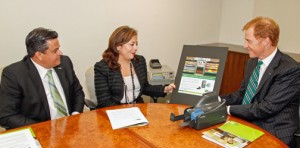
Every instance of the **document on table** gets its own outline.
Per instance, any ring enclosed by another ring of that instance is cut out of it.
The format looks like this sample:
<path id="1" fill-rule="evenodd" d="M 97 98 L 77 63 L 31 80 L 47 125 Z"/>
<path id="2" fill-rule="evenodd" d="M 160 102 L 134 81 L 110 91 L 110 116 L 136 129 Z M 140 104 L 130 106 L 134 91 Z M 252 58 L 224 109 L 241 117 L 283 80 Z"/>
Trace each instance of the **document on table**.
<path id="1" fill-rule="evenodd" d="M 16 148 L 14 147 L 31 148 L 38 148 L 38 147 L 31 132 L 29 128 L 24 129 L 20 130 L 19 130 L 7 133 L 0 134 L 0 147 L 2 148 L 7 147 Z"/>
<path id="2" fill-rule="evenodd" d="M 126 127 L 137 126 L 143 126 L 148 124 L 149 123 L 138 107 L 133 107 L 129 108 L 125 108 L 121 109 L 109 110 L 106 111 L 112 126 L 112 129 L 117 129 Z"/>

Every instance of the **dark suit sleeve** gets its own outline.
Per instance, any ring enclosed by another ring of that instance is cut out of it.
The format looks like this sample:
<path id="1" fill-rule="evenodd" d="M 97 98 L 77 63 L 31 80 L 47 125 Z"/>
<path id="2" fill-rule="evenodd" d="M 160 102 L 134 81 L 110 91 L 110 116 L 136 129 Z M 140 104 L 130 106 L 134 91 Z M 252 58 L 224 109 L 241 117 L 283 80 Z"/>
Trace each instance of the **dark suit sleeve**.
<path id="1" fill-rule="evenodd" d="M 64 64 L 64 62 L 68 63 L 66 69 L 68 74 L 67 74 L 70 79 L 69 82 L 70 88 L 69 93 L 70 99 L 69 101 L 71 102 L 69 106 L 71 106 L 71 110 L 70 114 L 72 114 L 72 112 L 78 112 L 82 113 L 83 112 L 84 104 L 84 96 L 85 96 L 80 83 L 77 77 L 73 68 L 73 65 L 69 57 L 65 56 L 66 61 L 62 61 L 62 64 Z"/>
<path id="2" fill-rule="evenodd" d="M 267 94 L 261 97 L 259 92 L 257 97 L 259 97 L 258 101 L 253 101 L 253 103 L 248 105 L 230 105 L 230 113 L 235 116 L 243 118 L 247 120 L 256 120 L 268 118 L 273 116 L 279 113 L 284 108 L 290 104 L 296 100 L 294 99 L 299 99 L 300 81 L 300 69 L 298 65 L 293 67 L 287 68 L 281 70 L 275 74 L 269 82 L 265 83 L 266 86 L 263 88 L 267 88 L 266 90 L 262 90 Z"/>
<path id="3" fill-rule="evenodd" d="M 100 107 L 104 107 L 117 105 L 117 104 L 114 100 L 113 102 L 112 95 L 110 89 L 108 80 L 109 78 L 109 71 L 110 71 L 107 65 L 104 64 L 104 61 L 100 62 L 97 62 L 94 66 L 94 71 L 95 93 L 97 98 L 98 108 Z M 122 85 L 122 83 L 119 84 Z"/>
<path id="4" fill-rule="evenodd" d="M 31 124 L 39 122 L 34 120 L 25 117 L 21 112 L 22 102 L 22 92 L 20 87 L 18 84 L 17 80 L 18 80 L 15 76 L 12 69 L 5 68 L 3 71 L 1 79 L 0 92 L 0 124 L 5 127 L 13 128 Z"/>
<path id="5" fill-rule="evenodd" d="M 156 85 L 150 85 L 147 78 L 147 70 L 146 61 L 144 57 L 142 56 L 138 56 L 139 60 L 139 64 L 135 67 L 137 72 L 141 73 L 139 78 L 141 83 L 142 90 L 142 94 L 155 97 L 165 97 L 166 95 L 166 93 L 164 93 L 164 87 L 166 86 Z"/>

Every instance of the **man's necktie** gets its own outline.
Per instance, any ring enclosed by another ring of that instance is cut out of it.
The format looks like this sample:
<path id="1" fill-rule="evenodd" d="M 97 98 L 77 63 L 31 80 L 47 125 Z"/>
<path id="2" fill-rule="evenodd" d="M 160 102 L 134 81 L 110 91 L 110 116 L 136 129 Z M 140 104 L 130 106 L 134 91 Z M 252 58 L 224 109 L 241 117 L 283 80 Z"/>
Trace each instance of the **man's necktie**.
<path id="1" fill-rule="evenodd" d="M 264 63 L 261 61 L 259 61 L 256 67 L 250 77 L 246 91 L 246 92 L 244 96 L 243 101 L 242 103 L 245 104 L 250 104 L 251 101 L 253 97 L 256 93 L 257 88 L 258 86 L 258 82 L 259 74 L 260 66 Z"/>
<path id="2" fill-rule="evenodd" d="M 56 86 L 55 85 L 52 74 L 52 70 L 48 70 L 47 74 L 49 87 L 50 87 L 50 92 L 54 102 L 55 107 L 57 110 L 57 118 L 58 118 L 62 117 L 67 116 L 67 112 L 64 104 L 62 99 Z"/>

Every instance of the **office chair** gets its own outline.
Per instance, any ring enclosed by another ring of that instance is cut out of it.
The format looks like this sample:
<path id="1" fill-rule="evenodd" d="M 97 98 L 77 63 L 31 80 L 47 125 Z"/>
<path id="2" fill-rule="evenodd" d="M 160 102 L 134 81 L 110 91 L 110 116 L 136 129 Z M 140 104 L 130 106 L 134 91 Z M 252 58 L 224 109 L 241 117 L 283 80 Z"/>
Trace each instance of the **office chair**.
<path id="1" fill-rule="evenodd" d="M 1 83 L 2 72 L 4 68 L 5 67 L 0 67 L 0 85 Z M 5 131 L 6 129 L 6 128 L 0 125 L 0 131 Z"/>
<path id="2" fill-rule="evenodd" d="M 85 73 L 85 80 L 88 91 L 88 98 L 85 99 L 85 105 L 91 110 L 92 110 L 96 109 L 97 105 L 97 99 L 95 94 L 94 79 L 94 66 L 90 67 L 89 67 Z"/>
<path id="3" fill-rule="evenodd" d="M 0 85 L 1 83 L 2 72 L 4 68 L 5 67 L 0 67 Z"/>

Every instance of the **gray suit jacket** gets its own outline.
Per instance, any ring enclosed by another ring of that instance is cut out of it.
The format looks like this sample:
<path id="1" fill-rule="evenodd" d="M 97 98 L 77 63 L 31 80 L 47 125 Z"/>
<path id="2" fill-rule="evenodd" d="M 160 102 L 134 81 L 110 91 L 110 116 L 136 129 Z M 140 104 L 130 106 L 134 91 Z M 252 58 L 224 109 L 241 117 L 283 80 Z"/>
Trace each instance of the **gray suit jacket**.
<path id="1" fill-rule="evenodd" d="M 27 55 L 24 59 L 16 63 L 10 65 L 6 67 L 3 71 L 1 79 L 0 92 L 0 125 L 10 128 L 14 128 L 31 124 L 44 121 L 51 119 L 49 107 L 42 81 L 36 68 L 28 56 Z M 65 94 L 66 100 L 67 105 L 70 113 L 75 112 L 73 111 L 82 112 L 83 111 L 84 101 L 84 93 L 80 84 L 75 74 L 71 60 L 66 56 L 62 56 L 60 65 L 54 68 L 58 76 Z"/>
<path id="2" fill-rule="evenodd" d="M 246 69 L 243 81 L 239 90 L 231 94 L 227 95 L 221 96 L 222 99 L 226 99 L 226 104 L 230 106 L 230 111 L 231 115 L 247 120 L 263 128 L 277 137 L 287 144 L 291 142 L 294 133 L 299 125 L 299 110 L 300 88 L 300 65 L 294 60 L 287 55 L 282 53 L 278 50 L 275 56 L 267 68 L 261 80 L 256 93 L 250 105 L 241 105 L 249 79 L 256 65 L 258 60 L 257 58 L 249 60 Z"/>

